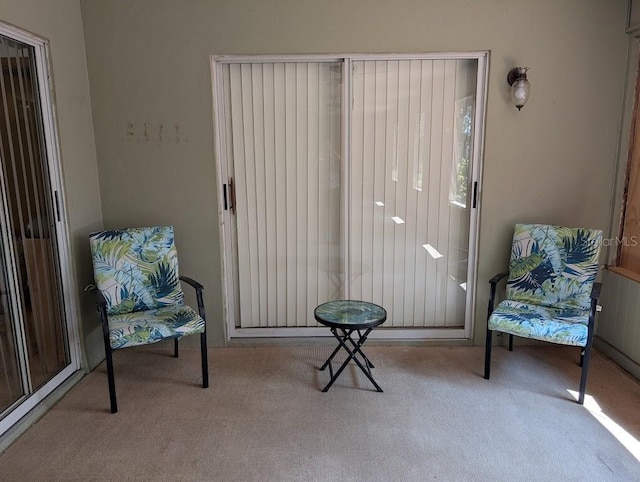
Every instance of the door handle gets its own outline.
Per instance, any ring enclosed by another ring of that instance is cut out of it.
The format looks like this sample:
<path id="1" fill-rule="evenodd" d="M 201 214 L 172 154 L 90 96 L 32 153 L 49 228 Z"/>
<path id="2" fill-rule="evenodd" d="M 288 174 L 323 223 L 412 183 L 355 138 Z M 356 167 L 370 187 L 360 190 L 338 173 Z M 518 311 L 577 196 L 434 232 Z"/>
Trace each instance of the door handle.
<path id="1" fill-rule="evenodd" d="M 236 213 L 235 207 L 236 205 L 235 187 L 233 178 L 232 176 L 229 180 L 228 186 L 229 192 L 229 200 L 231 212 L 234 216 Z"/>

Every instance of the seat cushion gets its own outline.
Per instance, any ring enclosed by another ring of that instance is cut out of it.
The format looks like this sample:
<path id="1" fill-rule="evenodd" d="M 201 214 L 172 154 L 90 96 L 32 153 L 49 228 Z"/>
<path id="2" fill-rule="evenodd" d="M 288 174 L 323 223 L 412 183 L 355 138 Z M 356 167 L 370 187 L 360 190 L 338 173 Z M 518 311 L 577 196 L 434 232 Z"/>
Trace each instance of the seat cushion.
<path id="1" fill-rule="evenodd" d="M 495 308 L 488 321 L 488 328 L 522 337 L 529 338 L 566 345 L 579 346 L 586 346 L 588 334 L 588 327 L 589 311 L 569 308 L 565 309 L 558 309 L 510 300 L 504 300 Z"/>
<path id="2" fill-rule="evenodd" d="M 107 303 L 107 314 L 113 315 L 154 309 L 175 304 L 183 304 L 183 293 L 179 280 L 177 253 L 174 241 L 174 232 L 171 226 L 134 228 L 96 232 L 90 234 L 90 243 L 93 259 L 94 277 L 97 287 L 103 294 Z"/>
<path id="3" fill-rule="evenodd" d="M 156 309 L 109 316 L 109 339 L 112 349 L 117 349 L 154 343 L 167 338 L 179 338 L 186 335 L 205 332 L 205 322 L 193 309 L 185 304 L 161 307 Z"/>
<path id="4" fill-rule="evenodd" d="M 590 295 L 597 273 L 602 234 L 601 230 L 562 227 L 536 224 L 517 224 L 514 233 L 506 292 L 507 299 L 559 309 L 588 310 L 591 302 Z"/>

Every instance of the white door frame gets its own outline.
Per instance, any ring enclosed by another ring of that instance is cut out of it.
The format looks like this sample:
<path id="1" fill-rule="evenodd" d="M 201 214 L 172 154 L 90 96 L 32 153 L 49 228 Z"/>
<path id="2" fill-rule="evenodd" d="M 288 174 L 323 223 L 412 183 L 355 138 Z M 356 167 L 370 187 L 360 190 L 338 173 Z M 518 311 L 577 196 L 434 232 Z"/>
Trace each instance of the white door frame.
<path id="1" fill-rule="evenodd" d="M 239 328 L 235 327 L 237 282 L 234 273 L 235 239 L 230 226 L 231 220 L 229 211 L 225 209 L 226 195 L 226 185 L 228 178 L 226 152 L 227 136 L 225 122 L 222 66 L 229 63 L 304 62 L 343 62 L 343 105 L 351 99 L 351 62 L 358 60 L 401 60 L 476 59 L 478 63 L 477 93 L 475 101 L 474 143 L 471 178 L 472 198 L 473 205 L 470 213 L 469 236 L 469 252 L 467 272 L 467 296 L 465 308 L 465 326 L 461 328 L 378 329 L 371 332 L 369 338 L 396 340 L 401 339 L 426 339 L 425 334 L 429 334 L 428 339 L 470 339 L 475 319 L 477 260 L 484 140 L 488 79 L 489 51 L 465 52 L 385 54 L 287 55 L 212 55 L 210 59 L 211 65 L 215 140 L 216 170 L 218 182 L 218 214 L 221 244 L 221 259 L 224 294 L 223 306 L 227 340 L 234 338 L 280 337 L 301 337 L 330 336 L 324 327 Z M 343 159 L 350 159 L 350 109 L 343 109 Z M 343 162 L 343 178 L 349 186 L 347 162 Z M 347 217 L 349 208 L 346 201 L 343 205 Z M 348 250 L 348 239 L 343 249 Z M 347 290 L 344 297 L 350 296 Z M 348 195 L 345 191 L 345 201 Z"/>
<path id="2" fill-rule="evenodd" d="M 76 311 L 77 299 L 71 260 L 70 236 L 68 230 L 61 162 L 60 149 L 58 138 L 56 114 L 53 103 L 53 90 L 49 48 L 48 41 L 14 26 L 0 22 L 0 34 L 4 36 L 34 47 L 39 100 L 42 111 L 44 142 L 51 191 L 53 195 L 57 214 L 56 225 L 56 240 L 58 248 L 58 262 L 61 270 L 62 298 L 64 303 L 63 320 L 66 325 L 67 341 L 69 348 L 69 364 L 42 386 L 32 393 L 24 396 L 3 412 L 4 417 L 0 421 L 0 436 L 4 433 L 44 399 L 75 372 L 80 369 L 80 341 Z M 27 351 L 23 341 L 23 347 L 18 347 L 18 351 Z M 15 267 L 13 267 L 14 277 L 16 276 Z"/>

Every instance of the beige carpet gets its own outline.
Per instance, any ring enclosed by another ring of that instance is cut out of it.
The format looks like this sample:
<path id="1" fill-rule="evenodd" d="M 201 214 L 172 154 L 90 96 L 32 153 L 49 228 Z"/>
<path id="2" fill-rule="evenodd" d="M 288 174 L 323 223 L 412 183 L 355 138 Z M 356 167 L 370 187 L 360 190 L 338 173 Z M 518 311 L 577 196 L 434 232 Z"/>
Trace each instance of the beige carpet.
<path id="1" fill-rule="evenodd" d="M 640 480 L 640 463 L 591 411 L 576 404 L 568 390 L 578 390 L 577 349 L 551 346 L 517 347 L 513 354 L 501 347 L 495 347 L 491 381 L 482 379 L 483 347 L 400 347 L 370 346 L 366 350 L 375 366 L 374 373 L 385 393 L 373 392 L 367 378 L 350 366 L 327 394 L 319 392 L 329 375 L 316 369 L 330 352 L 332 346 L 258 347 L 210 349 L 210 389 L 200 388 L 199 351 L 184 348 L 178 361 L 170 357 L 171 349 L 158 345 L 115 353 L 119 414 L 109 414 L 105 364 L 83 379 L 64 399 L 0 457 L 0 479 L 21 481 L 62 480 L 345 481 L 524 481 L 534 480 L 609 481 Z M 602 412 L 594 414 L 623 427 L 637 454 L 640 431 L 640 384 L 599 353 L 594 354 L 588 390 Z"/>

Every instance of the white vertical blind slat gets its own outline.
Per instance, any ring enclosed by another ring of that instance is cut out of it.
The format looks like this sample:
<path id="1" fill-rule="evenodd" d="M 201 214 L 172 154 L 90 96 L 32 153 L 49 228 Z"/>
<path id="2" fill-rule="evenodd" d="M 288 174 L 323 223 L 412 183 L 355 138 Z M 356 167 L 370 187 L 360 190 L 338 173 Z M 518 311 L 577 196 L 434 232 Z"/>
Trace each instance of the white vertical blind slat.
<path id="1" fill-rule="evenodd" d="M 385 161 L 386 139 L 384 133 L 386 118 L 386 88 L 387 62 L 377 60 L 374 64 L 375 73 L 372 79 L 373 85 L 373 130 L 371 134 L 373 151 L 372 161 L 373 181 L 373 212 L 372 235 L 373 239 L 372 248 L 372 269 L 371 275 L 373 283 L 371 299 L 382 302 L 383 298 L 384 283 L 380 282 L 380 273 L 383 273 L 384 263 L 385 188 Z"/>
<path id="2" fill-rule="evenodd" d="M 408 99 L 409 103 L 408 110 L 407 141 L 406 180 L 403 186 L 406 201 L 404 230 L 405 238 L 403 249 L 405 254 L 404 263 L 405 288 L 404 293 L 404 326 L 411 326 L 420 325 L 423 321 L 415 319 L 415 304 L 421 300 L 416 300 L 415 284 L 416 278 L 424 275 L 416 271 L 416 256 L 419 245 L 417 241 L 417 208 L 422 176 L 420 169 L 422 161 L 419 157 L 420 151 L 420 77 L 421 73 L 420 60 L 407 61 L 408 67 L 408 88 L 409 92 Z"/>
<path id="3" fill-rule="evenodd" d="M 287 176 L 286 157 L 285 93 L 285 66 L 282 62 L 274 64 L 273 93 L 274 97 L 273 108 L 274 116 L 273 120 L 274 126 L 274 159 L 275 181 L 274 190 L 276 198 L 275 227 L 276 269 L 276 286 L 277 308 L 276 313 L 275 326 L 279 326 L 281 322 L 287 320 L 287 256 L 287 197 L 286 180 Z"/>
<path id="4" fill-rule="evenodd" d="M 398 91 L 397 120 L 396 167 L 396 174 L 394 187 L 395 201 L 395 216 L 405 222 L 400 224 L 396 222 L 394 232 L 394 241 L 392 254 L 394 258 L 394 271 L 388 274 L 393 277 L 394 297 L 394 315 L 392 321 L 393 326 L 403 326 L 405 322 L 405 296 L 410 288 L 407 284 L 408 280 L 404 275 L 406 253 L 405 246 L 407 233 L 406 229 L 407 213 L 407 194 L 408 188 L 407 184 L 409 144 L 410 70 L 410 61 L 399 61 L 397 73 L 398 80 L 397 87 Z"/>
<path id="5" fill-rule="evenodd" d="M 428 237 L 428 212 L 430 148 L 432 76 L 433 60 L 422 60 L 420 66 L 420 116 L 421 129 L 418 155 L 421 163 L 422 178 L 421 183 L 421 190 L 418 194 L 418 200 L 416 214 L 416 263 L 414 320 L 426 327 L 428 322 L 425 311 L 425 302 L 428 298 L 427 281 L 429 274 L 427 269 L 430 256 L 423 247 Z"/>
<path id="6" fill-rule="evenodd" d="M 306 305 L 316 307 L 318 303 L 319 251 L 318 227 L 319 217 L 318 212 L 320 208 L 318 201 L 321 180 L 318 175 L 319 171 L 319 71 L 318 63 L 307 63 L 307 88 L 308 92 L 307 115 L 307 127 L 308 131 L 307 140 L 307 178 L 305 182 L 307 189 L 307 215 L 305 221 L 307 232 L 307 243 L 308 249 L 307 255 Z M 309 314 L 307 311 L 303 321 L 306 326 L 309 321 Z"/>
<path id="7" fill-rule="evenodd" d="M 238 141 L 234 134 L 235 125 L 232 121 L 232 110 L 238 105 L 238 101 L 232 102 L 232 91 L 231 87 L 233 84 L 231 74 L 232 68 L 228 65 L 224 65 L 222 69 L 222 84 L 224 101 L 219 108 L 223 109 L 225 141 L 225 157 L 230 160 L 234 159 L 234 150 L 238 149 L 237 143 Z M 227 207 L 231 204 L 231 193 L 228 187 L 229 180 L 235 178 L 237 170 L 233 161 L 227 164 L 227 178 L 220 181 L 226 186 L 222 187 L 226 189 Z M 231 288 L 233 293 L 239 293 L 239 285 L 244 276 L 233 276 L 228 282 L 233 284 Z M 230 250 L 231 263 L 235 266 L 239 266 L 238 261 L 238 249 Z M 235 230 L 231 231 L 232 239 L 230 245 L 237 246 L 238 234 L 237 230 L 241 228 L 238 224 Z M 240 315 L 240 300 L 234 297 L 232 310 Z M 239 94 L 239 89 L 234 89 L 234 95 Z M 234 205 L 234 210 L 238 207 Z"/>
<path id="8" fill-rule="evenodd" d="M 350 219 L 349 238 L 351 244 L 348 248 L 350 255 L 350 297 L 357 299 L 362 299 L 362 284 L 363 260 L 361 248 L 362 242 L 362 233 L 363 215 L 361 201 L 363 194 L 362 188 L 364 153 L 364 96 L 365 92 L 363 62 L 354 62 L 352 67 L 353 77 L 352 120 L 351 126 L 352 136 L 351 162 L 350 167 L 351 173 L 360 173 L 350 178 L 351 185 L 349 187 L 351 199 L 357 201 L 351 205 Z"/>
<path id="9" fill-rule="evenodd" d="M 285 153 L 286 187 L 286 206 L 282 209 L 286 214 L 286 233 L 287 293 L 287 316 L 285 320 L 286 324 L 295 326 L 297 317 L 297 287 L 298 283 L 297 272 L 297 244 L 296 211 L 298 207 L 297 198 L 297 179 L 298 161 L 296 149 L 297 124 L 296 113 L 297 88 L 296 83 L 296 64 L 288 62 L 285 66 Z"/>
<path id="10" fill-rule="evenodd" d="M 225 98 L 228 103 L 225 107 L 226 123 L 226 130 L 229 134 L 230 142 L 226 145 L 227 149 L 226 156 L 234 161 L 229 163 L 230 179 L 238 178 L 244 178 L 244 154 L 242 114 L 242 95 L 240 71 L 240 65 L 223 65 Z M 248 236 L 248 226 L 246 221 L 237 217 L 236 230 L 236 240 L 238 248 L 233 250 L 238 267 L 237 276 L 238 281 L 235 290 L 239 295 L 236 308 L 238 312 L 238 316 L 251 318 L 250 305 L 246 307 L 243 303 L 247 292 L 241 293 L 238 286 L 250 286 L 249 281 L 250 277 L 249 266 L 246 254 L 246 249 L 240 249 L 245 247 Z M 237 215 L 240 211 L 240 204 L 246 202 L 246 197 L 242 194 L 246 188 L 243 182 L 234 185 L 236 199 L 234 209 Z M 232 203 L 230 190 L 226 193 L 229 197 L 228 203 Z"/>
<path id="11" fill-rule="evenodd" d="M 307 110 L 308 96 L 308 78 L 307 63 L 297 63 L 296 68 L 296 116 L 297 134 L 295 139 L 296 143 L 296 161 L 297 165 L 296 188 L 296 232 L 296 250 L 297 254 L 296 261 L 298 283 L 296 287 L 297 313 L 294 326 L 305 326 L 307 321 L 307 295 L 306 284 L 308 267 L 306 263 L 308 247 L 307 225 L 308 209 L 307 185 L 308 179 L 308 154 L 307 150 L 308 136 L 308 114 Z"/>
<path id="12" fill-rule="evenodd" d="M 247 279 L 245 286 L 250 287 L 240 299 L 240 311 L 248 310 L 250 316 L 242 316 L 251 322 L 253 327 L 253 320 L 259 320 L 260 312 L 260 288 L 257 281 L 257 270 L 254 266 L 259 262 L 256 243 L 254 226 L 256 225 L 255 176 L 255 170 L 253 136 L 253 121 L 251 77 L 251 65 L 240 65 L 240 103 L 239 107 L 240 113 L 239 119 L 242 129 L 240 133 L 242 137 L 238 138 L 239 150 L 242 155 L 240 162 L 240 172 L 237 173 L 236 184 L 237 193 L 236 197 L 238 221 L 243 224 L 238 231 L 238 253 L 240 264 L 239 273 L 244 271 L 244 275 Z"/>
<path id="13" fill-rule="evenodd" d="M 263 137 L 264 149 L 264 204 L 266 212 L 264 217 L 265 231 L 264 253 L 265 259 L 265 273 L 260 282 L 266 282 L 265 290 L 266 306 L 266 326 L 277 326 L 278 291 L 277 274 L 277 221 L 279 214 L 276 199 L 276 187 L 275 125 L 274 118 L 275 114 L 274 97 L 274 64 L 265 64 L 262 68 L 262 79 L 258 79 L 262 86 L 263 112 L 264 113 L 262 122 L 264 127 Z"/>
<path id="14" fill-rule="evenodd" d="M 439 253 L 443 254 L 444 249 L 439 242 L 440 219 L 438 215 L 442 190 L 447 188 L 441 185 L 441 168 L 443 133 L 442 118 L 444 110 L 444 66 L 442 61 L 434 62 L 433 69 L 431 124 L 431 143 L 429 171 L 430 186 L 429 195 L 428 238 L 427 243 Z M 442 265 L 447 261 L 443 257 L 435 259 L 429 255 L 428 264 L 431 275 L 427 278 L 428 284 L 427 309 L 431 314 L 432 326 L 441 326 L 444 319 L 444 312 L 442 301 L 443 292 L 442 287 L 443 281 L 447 274 Z"/>
<path id="15" fill-rule="evenodd" d="M 328 189 L 330 158 L 329 143 L 322 141 L 330 138 L 329 113 L 329 104 L 323 100 L 328 98 L 328 94 L 330 75 L 330 64 L 318 64 L 318 96 L 317 100 L 318 106 L 318 163 L 317 176 L 319 187 L 317 197 L 317 237 L 318 275 L 317 304 L 329 301 L 330 291 L 329 266 L 330 254 L 328 250 L 330 241 L 329 222 L 329 193 Z"/>
<path id="16" fill-rule="evenodd" d="M 262 64 L 252 64 L 250 70 L 251 94 L 251 116 L 253 150 L 252 155 L 255 160 L 253 164 L 253 171 L 254 191 L 248 194 L 254 206 L 255 213 L 254 220 L 256 229 L 254 233 L 252 250 L 257 261 L 253 266 L 257 280 L 254 286 L 259 294 L 258 305 L 259 309 L 258 326 L 264 327 L 268 325 L 268 294 L 269 288 L 267 277 L 267 246 L 269 242 L 266 231 L 266 218 L 269 214 L 268 208 L 266 204 L 265 181 L 265 133 Z"/>
<path id="17" fill-rule="evenodd" d="M 329 115 L 327 120 L 329 136 L 329 142 L 327 146 L 328 154 L 328 165 L 327 194 L 329 198 L 329 223 L 327 227 L 329 234 L 329 244 L 327 248 L 328 264 L 327 264 L 330 292 L 326 301 L 343 297 L 344 290 L 347 283 L 344 278 L 344 258 L 343 254 L 344 224 L 342 220 L 344 213 L 343 205 L 344 193 L 344 184 L 342 178 L 343 163 L 347 161 L 342 158 L 343 146 L 343 128 L 342 124 L 343 108 L 341 99 L 342 93 L 342 64 L 330 64 L 329 69 L 330 88 L 328 90 L 329 95 L 326 101 L 329 106 Z"/>
<path id="18" fill-rule="evenodd" d="M 455 320 L 455 309 L 459 288 L 457 279 L 453 276 L 454 270 L 453 261 L 456 255 L 456 247 L 451 245 L 451 207 L 449 203 L 449 197 L 451 178 L 451 168 L 453 159 L 454 123 L 456 78 L 456 60 L 444 60 L 444 101 L 442 122 L 443 130 L 441 178 L 440 183 L 442 187 L 439 205 L 440 205 L 439 215 L 440 219 L 439 228 L 439 246 L 443 247 L 445 256 L 441 259 L 446 260 L 442 264 L 445 275 L 442 288 L 444 316 L 441 320 L 445 326 L 453 326 L 460 321 Z"/>
<path id="19" fill-rule="evenodd" d="M 397 159 L 397 149 L 398 137 L 397 122 L 398 112 L 397 108 L 398 100 L 398 61 L 386 61 L 386 102 L 384 109 L 386 119 L 381 134 L 386 138 L 386 149 L 384 162 L 385 166 L 384 235 L 383 271 L 381 275 L 383 287 L 383 305 L 387 311 L 389 320 L 387 324 L 393 326 L 395 322 L 395 305 L 394 286 L 395 280 L 393 275 L 395 267 L 394 260 L 394 241 L 396 225 L 392 218 L 396 213 L 395 191 L 396 187 L 397 171 L 396 167 Z"/>
<path id="20" fill-rule="evenodd" d="M 362 169 L 360 176 L 356 175 L 355 179 L 361 176 L 362 202 L 361 248 L 362 278 L 362 299 L 373 300 L 374 275 L 374 254 L 373 245 L 375 233 L 373 229 L 375 212 L 373 208 L 374 204 L 375 170 L 372 165 L 374 159 L 375 119 L 375 62 L 367 62 L 364 66 L 363 118 Z"/>

